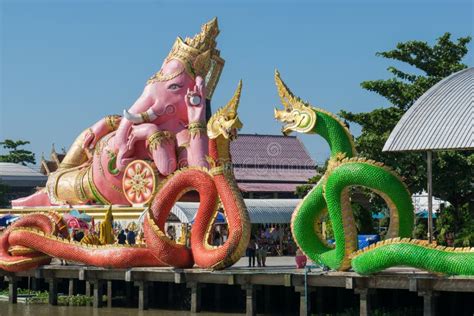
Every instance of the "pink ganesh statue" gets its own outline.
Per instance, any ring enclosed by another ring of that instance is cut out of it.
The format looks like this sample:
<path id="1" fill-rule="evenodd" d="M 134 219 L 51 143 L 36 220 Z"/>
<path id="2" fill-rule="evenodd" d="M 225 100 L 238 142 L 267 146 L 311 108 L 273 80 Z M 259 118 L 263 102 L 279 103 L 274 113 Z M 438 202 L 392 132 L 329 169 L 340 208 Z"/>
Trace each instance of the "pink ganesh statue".
<path id="1" fill-rule="evenodd" d="M 178 37 L 159 71 L 149 79 L 141 95 L 128 111 L 124 110 L 123 117 L 116 115 L 107 116 L 84 131 L 77 137 L 57 170 L 50 175 L 45 188 L 27 197 L 12 201 L 12 206 L 48 206 L 52 205 L 98 203 L 103 204 L 131 204 L 123 185 L 123 180 L 127 175 L 132 181 L 137 170 L 128 171 L 128 165 L 139 160 L 152 161 L 153 173 L 159 176 L 167 176 L 178 168 L 185 166 L 207 166 L 208 140 L 206 129 L 206 109 L 209 104 L 224 64 L 224 60 L 220 58 L 215 39 L 219 32 L 216 18 L 202 26 L 201 32 L 192 38 L 182 39 Z M 154 192 L 145 186 L 141 193 L 143 201 Z M 138 172 L 145 167 L 138 165 Z M 135 197 L 134 201 L 140 201 L 140 197 Z"/>

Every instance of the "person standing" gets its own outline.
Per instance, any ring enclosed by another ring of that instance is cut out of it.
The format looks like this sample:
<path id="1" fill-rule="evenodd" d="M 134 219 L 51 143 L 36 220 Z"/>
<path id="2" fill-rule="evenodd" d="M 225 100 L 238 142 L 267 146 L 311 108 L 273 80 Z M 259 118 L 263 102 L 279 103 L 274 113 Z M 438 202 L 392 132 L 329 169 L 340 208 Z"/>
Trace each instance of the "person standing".
<path id="1" fill-rule="evenodd" d="M 257 247 L 255 237 L 252 235 L 249 242 L 247 249 L 247 253 L 249 258 L 249 262 L 248 267 L 255 267 L 256 255 L 256 249 Z"/>
<path id="2" fill-rule="evenodd" d="M 135 240 L 135 235 L 134 231 L 126 229 L 126 231 L 127 241 L 129 245 L 134 245 L 136 241 Z"/>
<path id="3" fill-rule="evenodd" d="M 257 249 L 257 258 L 258 266 L 266 267 L 266 263 L 267 251 L 268 247 L 267 247 L 265 239 L 261 238 L 259 240 L 258 238 Z"/>
<path id="4" fill-rule="evenodd" d="M 127 236 L 125 234 L 124 230 L 121 230 L 117 237 L 118 243 L 118 244 L 122 244 L 122 245 L 126 243 Z"/>

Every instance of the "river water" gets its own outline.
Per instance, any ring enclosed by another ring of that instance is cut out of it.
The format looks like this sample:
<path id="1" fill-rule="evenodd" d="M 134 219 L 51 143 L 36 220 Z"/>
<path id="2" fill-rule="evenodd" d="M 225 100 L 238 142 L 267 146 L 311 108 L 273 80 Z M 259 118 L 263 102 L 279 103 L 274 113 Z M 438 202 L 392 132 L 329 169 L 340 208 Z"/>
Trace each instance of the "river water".
<path id="1" fill-rule="evenodd" d="M 0 302 L 0 316 L 147 316 L 151 315 L 170 316 L 182 316 L 193 315 L 189 312 L 183 311 L 172 311 L 153 309 L 144 311 L 140 311 L 136 308 L 109 308 L 105 307 L 97 309 L 91 307 L 71 306 L 51 306 L 47 304 L 25 304 L 21 303 L 15 304 L 10 304 L 7 302 Z M 200 315 L 223 315 L 230 316 L 243 314 L 217 313 L 211 313 L 201 312 Z"/>

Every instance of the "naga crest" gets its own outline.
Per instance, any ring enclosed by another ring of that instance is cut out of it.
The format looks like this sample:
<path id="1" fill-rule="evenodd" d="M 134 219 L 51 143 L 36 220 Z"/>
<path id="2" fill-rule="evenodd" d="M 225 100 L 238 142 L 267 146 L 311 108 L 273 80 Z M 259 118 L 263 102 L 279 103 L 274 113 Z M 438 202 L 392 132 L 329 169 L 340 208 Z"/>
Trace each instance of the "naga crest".
<path id="1" fill-rule="evenodd" d="M 229 102 L 223 107 L 218 110 L 210 119 L 207 125 L 207 131 L 209 139 L 216 139 L 219 135 L 227 139 L 231 138 L 234 136 L 233 132 L 235 129 L 239 129 L 243 126 L 237 114 L 237 110 L 239 103 L 241 94 L 242 86 L 242 81 L 241 79 L 233 96 Z"/>
<path id="2" fill-rule="evenodd" d="M 282 80 L 278 71 L 276 69 L 275 74 L 275 81 L 280 99 L 284 107 L 284 110 L 279 110 L 275 108 L 274 115 L 276 120 L 280 121 L 285 124 L 282 128 L 282 134 L 287 135 L 294 131 L 304 133 L 309 133 L 315 127 L 317 115 L 311 106 L 306 102 L 295 96 L 293 94 Z"/>

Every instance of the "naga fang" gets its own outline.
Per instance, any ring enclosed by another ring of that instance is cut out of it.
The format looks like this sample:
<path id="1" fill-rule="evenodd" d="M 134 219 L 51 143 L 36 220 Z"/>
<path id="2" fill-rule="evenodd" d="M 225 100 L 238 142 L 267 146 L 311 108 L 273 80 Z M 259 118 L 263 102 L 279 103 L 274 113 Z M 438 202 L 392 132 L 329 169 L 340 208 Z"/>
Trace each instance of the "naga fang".
<path id="1" fill-rule="evenodd" d="M 275 81 L 284 110 L 275 110 L 275 118 L 284 124 L 282 131 L 285 135 L 293 131 L 321 135 L 329 144 L 331 153 L 327 171 L 316 185 L 305 197 L 293 213 L 291 223 L 291 230 L 298 245 L 307 256 L 316 262 L 321 262 L 333 269 L 346 271 L 352 267 L 359 274 L 371 274 L 393 266 L 410 266 L 430 271 L 452 275 L 474 275 L 474 248 L 456 248 L 437 246 L 426 241 L 411 239 L 414 220 L 414 211 L 409 191 L 399 176 L 381 163 L 356 156 L 352 136 L 346 126 L 333 114 L 321 109 L 316 108 L 294 96 L 276 71 Z M 384 199 L 390 210 L 390 224 L 386 239 L 362 250 L 358 250 L 357 231 L 350 202 L 349 189 L 353 186 L 361 186 L 372 190 Z M 318 223 L 322 216 L 329 215 L 333 228 L 335 240 L 335 247 L 328 246 L 321 234 Z"/>

